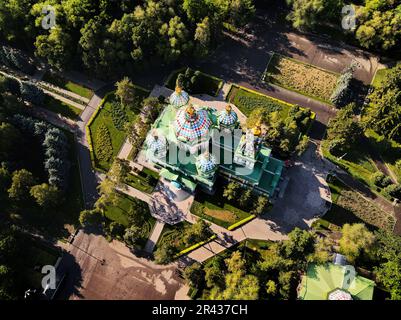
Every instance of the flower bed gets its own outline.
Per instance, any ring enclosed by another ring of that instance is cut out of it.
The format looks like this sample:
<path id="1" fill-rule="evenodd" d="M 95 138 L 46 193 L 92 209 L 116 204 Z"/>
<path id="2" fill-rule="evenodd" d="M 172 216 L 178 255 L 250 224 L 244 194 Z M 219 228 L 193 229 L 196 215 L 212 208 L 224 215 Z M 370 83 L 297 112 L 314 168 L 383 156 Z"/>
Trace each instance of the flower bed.
<path id="1" fill-rule="evenodd" d="M 330 98 L 336 86 L 339 75 L 293 59 L 274 54 L 266 70 L 265 81 L 275 84 L 309 97 L 331 104 Z"/>

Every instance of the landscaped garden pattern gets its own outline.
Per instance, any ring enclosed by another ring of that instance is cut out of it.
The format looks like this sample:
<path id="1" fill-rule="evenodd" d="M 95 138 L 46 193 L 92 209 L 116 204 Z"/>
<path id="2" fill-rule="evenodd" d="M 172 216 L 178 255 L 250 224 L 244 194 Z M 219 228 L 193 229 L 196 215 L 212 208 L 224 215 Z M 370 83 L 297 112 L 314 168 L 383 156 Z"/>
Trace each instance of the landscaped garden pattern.
<path id="1" fill-rule="evenodd" d="M 114 93 L 109 93 L 105 98 L 98 112 L 90 123 L 89 128 L 90 137 L 92 142 L 93 150 L 93 158 L 96 168 L 105 171 L 109 170 L 113 160 L 118 154 L 127 136 L 126 132 L 124 130 L 124 122 L 132 121 L 139 113 L 142 101 L 149 95 L 149 92 L 140 88 L 136 87 L 136 91 L 137 101 L 133 107 L 122 107 Z M 119 111 L 115 109 L 120 108 Z"/>
<path id="2" fill-rule="evenodd" d="M 329 229 L 335 229 L 339 230 L 344 224 L 349 223 L 349 224 L 362 222 L 373 228 L 380 228 L 388 231 L 392 231 L 395 223 L 395 219 L 391 214 L 387 213 L 371 202 L 362 197 L 359 193 L 349 188 L 337 179 L 332 178 L 329 184 L 332 195 L 332 207 L 322 218 L 318 220 L 315 226 L 319 225 Z"/>
<path id="3" fill-rule="evenodd" d="M 155 248 L 162 246 L 167 243 L 172 244 L 176 247 L 176 251 L 179 252 L 185 249 L 187 246 L 183 241 L 184 236 L 186 231 L 192 226 L 188 221 L 184 221 L 174 225 L 170 225 L 166 224 L 163 229 Z M 196 244 L 194 242 L 192 245 Z"/>
<path id="4" fill-rule="evenodd" d="M 188 90 L 188 88 L 183 88 L 190 93 L 195 94 L 207 94 L 213 96 L 217 96 L 223 84 L 223 80 L 219 78 L 213 76 L 199 71 L 199 75 L 197 78 L 197 82 L 196 86 L 191 89 L 193 90 Z M 177 78 L 180 73 L 185 73 L 187 68 L 183 68 L 172 72 L 168 78 L 165 84 L 166 87 L 172 90 L 174 90 L 176 86 L 177 82 Z M 190 69 L 194 72 L 196 70 Z"/>
<path id="5" fill-rule="evenodd" d="M 272 83 L 297 92 L 304 95 L 329 103 L 330 103 L 330 98 L 336 86 L 339 75 L 290 58 L 284 57 L 274 53 L 267 68 L 265 80 Z"/>

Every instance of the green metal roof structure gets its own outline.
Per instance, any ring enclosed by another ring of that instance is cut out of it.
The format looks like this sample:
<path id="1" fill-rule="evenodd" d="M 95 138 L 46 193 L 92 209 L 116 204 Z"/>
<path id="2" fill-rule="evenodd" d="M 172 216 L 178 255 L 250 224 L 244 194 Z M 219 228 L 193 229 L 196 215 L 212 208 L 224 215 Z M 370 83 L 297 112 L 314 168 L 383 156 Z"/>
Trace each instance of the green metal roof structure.
<path id="1" fill-rule="evenodd" d="M 170 104 L 163 111 L 152 127 L 150 134 L 154 131 L 160 136 L 164 136 L 168 144 L 166 157 L 148 157 L 149 160 L 159 165 L 163 168 L 161 174 L 166 179 L 179 182 L 189 190 L 194 191 L 198 184 L 211 191 L 217 178 L 214 173 L 207 176 L 198 170 L 197 165 L 198 155 L 190 152 L 193 145 L 191 144 L 190 149 L 186 148 L 185 142 L 181 141 L 174 130 L 174 122 L 181 111 Z M 241 139 L 233 134 L 228 138 L 233 140 L 230 147 L 223 144 L 224 139 L 213 139 L 213 134 L 210 134 L 210 140 L 203 142 L 202 147 L 220 150 L 220 155 L 213 154 L 216 158 L 218 166 L 216 172 L 231 179 L 235 179 L 244 184 L 249 185 L 259 192 L 272 196 L 277 188 L 282 172 L 284 165 L 282 161 L 271 157 L 271 149 L 263 147 L 257 152 L 253 169 L 245 174 L 238 174 L 241 170 L 242 166 L 234 162 L 234 154 Z M 219 115 L 215 109 L 204 107 L 196 107 L 197 110 L 201 110 L 205 116 L 207 114 L 211 124 L 211 128 L 219 129 L 217 117 Z M 180 152 L 186 152 L 186 159 L 185 163 L 178 161 L 177 156 Z M 149 146 L 144 143 L 145 152 L 149 150 Z M 231 159 L 228 165 L 226 159 L 227 154 Z"/>
<path id="2" fill-rule="evenodd" d="M 308 267 L 307 274 L 302 278 L 301 287 L 299 291 L 298 298 L 302 300 L 372 300 L 375 283 L 371 280 L 357 275 L 353 266 L 342 266 L 329 263 L 320 265 L 316 264 L 310 264 Z"/>

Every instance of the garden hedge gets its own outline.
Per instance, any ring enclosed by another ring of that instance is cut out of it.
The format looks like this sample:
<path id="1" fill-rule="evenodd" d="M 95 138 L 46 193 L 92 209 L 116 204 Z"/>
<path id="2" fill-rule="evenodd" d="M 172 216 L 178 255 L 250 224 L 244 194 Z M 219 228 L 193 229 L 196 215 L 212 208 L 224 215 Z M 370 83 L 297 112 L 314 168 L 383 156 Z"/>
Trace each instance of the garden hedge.
<path id="1" fill-rule="evenodd" d="M 227 228 L 230 231 L 235 229 L 241 226 L 254 219 L 255 217 L 256 219 L 256 215 L 252 215 L 238 222 L 233 224 Z"/>

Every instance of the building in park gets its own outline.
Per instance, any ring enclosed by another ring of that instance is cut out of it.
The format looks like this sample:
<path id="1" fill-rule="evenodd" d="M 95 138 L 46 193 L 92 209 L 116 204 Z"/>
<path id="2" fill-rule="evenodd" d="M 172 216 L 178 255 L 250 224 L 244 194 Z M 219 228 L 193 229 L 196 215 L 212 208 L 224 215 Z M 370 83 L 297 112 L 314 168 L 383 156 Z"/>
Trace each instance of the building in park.
<path id="1" fill-rule="evenodd" d="M 192 192 L 198 187 L 208 192 L 214 192 L 216 177 L 220 175 L 249 187 L 258 193 L 268 195 L 271 199 L 279 189 L 283 167 L 283 162 L 271 156 L 271 150 L 262 144 L 263 136 L 260 124 L 257 124 L 255 128 L 243 131 L 240 127 L 238 116 L 234 111 L 231 105 L 227 104 L 222 110 L 217 110 L 210 107 L 193 105 L 188 94 L 178 87 L 169 99 L 169 103 L 155 122 L 148 134 L 143 151 L 146 155 L 147 160 L 160 169 L 161 176 L 170 181 L 177 187 Z"/>
<path id="2" fill-rule="evenodd" d="M 372 300 L 375 285 L 374 281 L 358 276 L 353 266 L 347 265 L 327 263 L 322 265 L 312 264 L 308 266 L 307 274 L 303 276 L 298 293 L 298 298 L 302 300 Z"/>

